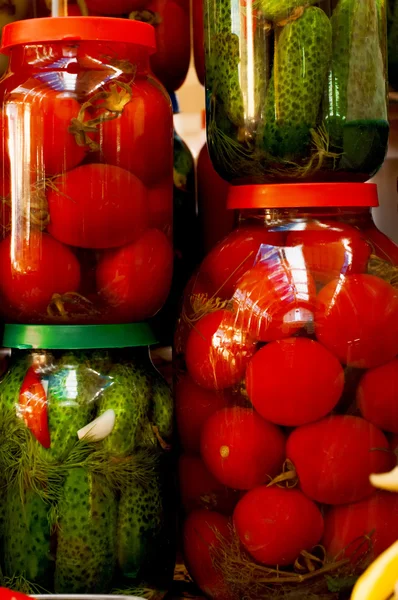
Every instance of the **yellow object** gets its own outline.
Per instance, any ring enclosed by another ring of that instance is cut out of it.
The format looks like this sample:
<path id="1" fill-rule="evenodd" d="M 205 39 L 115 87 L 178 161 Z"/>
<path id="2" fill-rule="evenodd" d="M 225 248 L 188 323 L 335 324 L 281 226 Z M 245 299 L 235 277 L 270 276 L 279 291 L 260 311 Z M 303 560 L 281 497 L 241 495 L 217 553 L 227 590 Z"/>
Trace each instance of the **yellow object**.
<path id="1" fill-rule="evenodd" d="M 393 492 L 398 492 L 398 465 L 393 470 L 387 473 L 378 474 L 374 474 L 370 475 L 370 481 L 373 486 L 381 489 Z"/>
<path id="2" fill-rule="evenodd" d="M 378 557 L 362 575 L 358 580 L 354 588 L 351 596 L 351 600 L 398 600 L 398 540 L 391 547 Z"/>

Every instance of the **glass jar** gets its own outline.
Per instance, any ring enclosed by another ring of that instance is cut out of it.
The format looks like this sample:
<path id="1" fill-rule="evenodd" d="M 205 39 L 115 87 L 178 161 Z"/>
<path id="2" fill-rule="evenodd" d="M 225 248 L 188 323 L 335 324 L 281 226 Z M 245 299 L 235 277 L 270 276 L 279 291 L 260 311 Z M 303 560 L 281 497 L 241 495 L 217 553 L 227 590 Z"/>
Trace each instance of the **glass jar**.
<path id="1" fill-rule="evenodd" d="M 386 94 L 386 21 L 385 0 L 321 0 L 315 4 L 315 0 L 261 0 L 254 2 L 239 0 L 205 0 L 206 85 L 207 95 L 207 138 L 212 161 L 221 176 L 235 184 L 313 182 L 364 182 L 374 175 L 382 163 L 386 152 L 388 137 Z"/>
<path id="2" fill-rule="evenodd" d="M 369 184 L 312 184 L 299 186 L 239 186 L 231 189 L 228 206 L 241 209 L 239 226 L 207 255 L 185 296 L 176 341 L 176 417 L 182 450 L 179 466 L 181 494 L 185 515 L 183 535 L 185 561 L 190 574 L 205 593 L 214 599 L 265 598 L 337 598 L 337 592 L 349 589 L 369 563 L 398 538 L 398 495 L 372 489 L 368 475 L 391 470 L 397 461 L 394 451 L 398 429 L 398 248 L 373 226 L 369 208 L 377 204 L 376 186 Z"/>
<path id="3" fill-rule="evenodd" d="M 144 10 L 133 10 L 128 18 L 152 24 L 155 28 L 156 44 L 157 51 L 151 58 L 151 67 L 154 73 L 169 92 L 178 90 L 184 82 L 188 72 L 191 48 L 190 43 L 190 0 L 150 0 Z"/>
<path id="4" fill-rule="evenodd" d="M 29 323 L 112 323 L 141 321 L 154 315 L 166 300 L 171 282 L 173 256 L 171 240 L 172 208 L 172 111 L 169 97 L 149 70 L 149 55 L 155 50 L 153 29 L 145 24 L 113 19 L 68 17 L 31 20 L 6 26 L 3 35 L 2 50 L 10 55 L 10 67 L 0 84 L 2 140 L 0 155 L 4 238 L 0 243 L 0 311 L 7 321 Z"/>
<path id="5" fill-rule="evenodd" d="M 228 183 L 220 177 L 214 168 L 210 159 L 206 142 L 201 149 L 198 157 L 197 166 L 198 213 L 200 229 L 200 245 L 202 253 L 202 257 L 210 251 L 218 241 L 219 241 L 233 229 L 235 220 L 235 212 L 227 209 L 227 199 L 229 187 Z"/>
<path id="6" fill-rule="evenodd" d="M 148 346 L 155 341 L 148 325 L 142 324 L 93 326 L 40 326 L 6 325 L 3 344 L 12 349 L 9 365 L 0 382 L 0 403 L 1 419 L 0 440 L 2 572 L 8 585 L 37 593 L 80 594 L 101 594 L 126 590 L 141 596 L 145 589 L 165 592 L 172 582 L 174 563 L 175 526 L 170 447 L 172 439 L 173 403 L 170 390 L 149 359 Z"/>

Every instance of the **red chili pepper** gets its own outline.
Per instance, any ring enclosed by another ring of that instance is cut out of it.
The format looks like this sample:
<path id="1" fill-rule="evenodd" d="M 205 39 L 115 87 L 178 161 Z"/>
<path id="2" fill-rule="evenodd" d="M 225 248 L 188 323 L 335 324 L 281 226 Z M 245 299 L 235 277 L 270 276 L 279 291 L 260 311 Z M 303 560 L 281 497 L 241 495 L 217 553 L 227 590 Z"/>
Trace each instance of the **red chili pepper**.
<path id="1" fill-rule="evenodd" d="M 38 376 L 33 367 L 30 367 L 26 374 L 25 378 L 22 384 L 19 397 L 19 405 L 21 413 L 26 425 L 30 430 L 40 444 L 45 448 L 50 448 L 50 435 L 48 427 L 47 401 L 46 392 Z"/>
<path id="2" fill-rule="evenodd" d="M 31 597 L 28 596 L 22 593 L 13 591 L 12 590 L 0 587 L 0 600 L 30 600 Z"/>

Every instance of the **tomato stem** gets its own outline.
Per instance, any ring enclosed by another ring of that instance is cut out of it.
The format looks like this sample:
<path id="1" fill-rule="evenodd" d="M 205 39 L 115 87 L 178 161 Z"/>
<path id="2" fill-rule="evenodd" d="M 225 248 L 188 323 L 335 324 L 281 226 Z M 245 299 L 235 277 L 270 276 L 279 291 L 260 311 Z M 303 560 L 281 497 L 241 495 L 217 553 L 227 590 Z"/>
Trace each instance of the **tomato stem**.
<path id="1" fill-rule="evenodd" d="M 284 464 L 282 473 L 277 476 L 268 483 L 266 487 L 270 487 L 276 485 L 279 487 L 293 488 L 297 486 L 298 482 L 298 478 L 297 473 L 293 464 L 288 458 Z"/>

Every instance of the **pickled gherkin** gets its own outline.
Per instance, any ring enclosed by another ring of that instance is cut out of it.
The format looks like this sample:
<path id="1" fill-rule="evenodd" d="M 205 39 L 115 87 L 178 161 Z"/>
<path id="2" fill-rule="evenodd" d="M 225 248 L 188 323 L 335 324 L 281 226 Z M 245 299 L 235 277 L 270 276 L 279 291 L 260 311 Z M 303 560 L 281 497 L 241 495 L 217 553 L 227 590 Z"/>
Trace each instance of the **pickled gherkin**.
<path id="1" fill-rule="evenodd" d="M 62 496 L 58 509 L 59 513 L 55 578 L 55 593 L 93 593 L 111 590 L 116 558 L 115 553 L 117 505 L 115 496 L 104 480 L 92 475 L 83 468 L 76 468 L 69 471 L 66 478 Z"/>
<path id="2" fill-rule="evenodd" d="M 142 422 L 149 410 L 151 390 L 149 378 L 143 369 L 138 366 L 121 364 L 114 366 L 109 373 L 111 384 L 103 393 L 99 405 L 99 415 L 103 414 L 106 410 L 113 409 L 116 415 L 115 425 L 111 433 L 104 440 L 104 446 L 112 456 L 126 456 L 133 450 L 136 444 L 136 436 Z"/>
<path id="3" fill-rule="evenodd" d="M 301 18 L 292 21 L 280 29 L 276 44 L 273 72 L 266 101 L 268 110 L 264 136 L 264 146 L 274 155 L 289 159 L 293 159 L 305 152 L 311 141 L 311 130 L 315 130 L 324 89 L 331 55 L 331 44 L 332 32 L 330 22 L 326 14 L 320 8 L 310 7 L 305 9 Z"/>
<path id="4" fill-rule="evenodd" d="M 51 555 L 49 509 L 49 505 L 33 490 L 23 490 L 17 485 L 12 485 L 7 491 L 5 499 L 6 505 L 3 549 L 4 547 L 5 576 L 11 577 L 16 573 L 30 582 L 43 587 L 47 589 L 51 582 L 54 565 L 54 561 Z"/>
<path id="5" fill-rule="evenodd" d="M 258 7 L 266 18 L 271 21 L 277 22 L 277 23 L 292 16 L 294 16 L 295 12 L 309 5 L 313 4 L 318 0 L 258 0 Z"/>
<path id="6" fill-rule="evenodd" d="M 141 323 L 136 325 L 112 326 L 79 326 L 70 331 L 68 326 L 36 327 L 7 325 L 3 345 L 13 348 L 8 370 L 0 381 L 0 564 L 5 583 L 14 589 L 30 593 L 93 594 L 141 592 L 160 598 L 167 592 L 173 578 L 176 531 L 169 525 L 175 521 L 172 484 L 173 401 L 170 389 L 150 361 L 148 347 L 154 338 L 148 325 Z M 106 338 L 111 349 L 98 350 L 98 345 Z M 22 345 L 33 350 L 17 350 Z M 60 339 L 66 349 L 60 350 Z"/>
<path id="7" fill-rule="evenodd" d="M 205 0 L 205 36 L 207 139 L 210 157 L 219 175 L 234 185 L 313 182 L 364 182 L 374 175 L 383 162 L 388 141 L 386 64 L 387 44 L 386 0 L 259 0 L 249 3 L 232 0 Z M 394 39 L 394 20 L 392 14 L 389 27 L 390 49 Z"/>
<path id="8" fill-rule="evenodd" d="M 333 54 L 329 78 L 329 86 L 330 94 L 325 103 L 327 108 L 325 118 L 330 137 L 331 144 L 342 151 L 341 165 L 353 166 L 357 169 L 377 168 L 373 158 L 381 151 L 378 163 L 384 159 L 385 147 L 389 129 L 387 119 L 385 76 L 385 69 L 383 61 L 383 49 L 380 44 L 380 35 L 379 26 L 380 12 L 374 0 L 340 0 L 331 18 L 333 33 Z"/>

